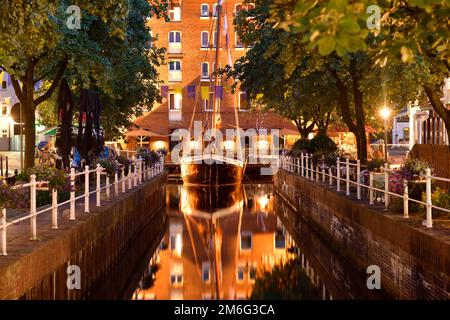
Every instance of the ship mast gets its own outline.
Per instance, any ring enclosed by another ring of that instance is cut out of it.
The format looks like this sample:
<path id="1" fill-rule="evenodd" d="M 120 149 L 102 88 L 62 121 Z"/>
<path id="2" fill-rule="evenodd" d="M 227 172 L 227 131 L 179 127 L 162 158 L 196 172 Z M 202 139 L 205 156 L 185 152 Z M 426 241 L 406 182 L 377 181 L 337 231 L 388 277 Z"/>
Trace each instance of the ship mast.
<path id="1" fill-rule="evenodd" d="M 221 18 L 222 4 L 222 0 L 218 0 L 216 10 L 217 24 L 216 28 L 215 47 L 215 51 L 214 80 L 214 100 L 213 107 L 212 124 L 211 129 L 212 127 L 212 137 L 215 137 L 216 133 L 217 126 L 216 121 L 218 100 L 219 98 L 216 92 L 217 88 L 219 84 L 219 78 L 216 72 L 217 72 L 219 64 L 220 52 L 219 47 L 220 49 L 220 40 Z"/>

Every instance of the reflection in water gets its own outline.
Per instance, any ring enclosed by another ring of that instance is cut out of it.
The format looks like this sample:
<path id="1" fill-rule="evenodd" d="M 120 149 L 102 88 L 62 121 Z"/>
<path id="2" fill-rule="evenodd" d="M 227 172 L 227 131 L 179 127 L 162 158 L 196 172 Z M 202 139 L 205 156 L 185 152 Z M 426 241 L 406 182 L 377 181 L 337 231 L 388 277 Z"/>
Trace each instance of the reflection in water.
<path id="1" fill-rule="evenodd" d="M 180 185 L 168 185 L 167 200 L 167 212 L 169 219 L 169 226 L 160 246 L 151 259 L 138 287 L 133 295 L 133 299 L 218 299 L 249 299 L 256 284 L 257 291 L 253 298 L 277 297 L 296 298 L 330 298 L 323 284 L 314 273 L 302 253 L 297 249 L 293 240 L 275 213 L 272 185 L 263 184 L 232 187 L 208 188 L 188 187 Z M 290 293 L 287 297 L 274 289 L 275 280 L 274 270 L 279 280 L 294 279 L 301 289 Z M 265 287 L 272 288 L 273 295 L 264 293 Z"/>

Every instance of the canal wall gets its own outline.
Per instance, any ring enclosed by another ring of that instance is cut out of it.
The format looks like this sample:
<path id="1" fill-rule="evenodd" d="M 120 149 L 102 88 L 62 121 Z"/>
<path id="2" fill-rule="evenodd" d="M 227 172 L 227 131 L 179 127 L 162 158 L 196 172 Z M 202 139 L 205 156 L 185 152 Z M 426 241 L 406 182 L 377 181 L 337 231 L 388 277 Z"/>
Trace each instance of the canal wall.
<path id="1" fill-rule="evenodd" d="M 165 206 L 165 186 L 168 175 L 162 174 L 125 193 L 121 194 L 110 201 L 102 201 L 102 207 L 91 206 L 91 213 L 77 213 L 77 219 L 71 227 L 39 232 L 40 241 L 26 242 L 22 251 L 5 257 L 0 258 L 0 299 L 93 299 L 100 298 L 114 299 L 130 297 L 130 281 L 137 283 L 140 277 L 134 273 L 151 250 L 159 244 L 166 223 Z M 69 290 L 67 286 L 67 269 L 69 265 L 79 266 L 81 274 L 81 288 Z"/>
<path id="2" fill-rule="evenodd" d="M 450 244 L 448 233 L 438 229 L 428 230 L 413 226 L 412 222 L 405 221 L 401 218 L 368 206 L 365 202 L 347 198 L 343 193 L 338 193 L 324 184 L 317 183 L 285 171 L 281 169 L 274 178 L 275 189 L 298 213 L 302 218 L 318 231 L 325 241 L 364 274 L 370 265 L 378 265 L 381 270 L 381 285 L 383 290 L 393 298 L 400 299 L 450 299 Z"/>

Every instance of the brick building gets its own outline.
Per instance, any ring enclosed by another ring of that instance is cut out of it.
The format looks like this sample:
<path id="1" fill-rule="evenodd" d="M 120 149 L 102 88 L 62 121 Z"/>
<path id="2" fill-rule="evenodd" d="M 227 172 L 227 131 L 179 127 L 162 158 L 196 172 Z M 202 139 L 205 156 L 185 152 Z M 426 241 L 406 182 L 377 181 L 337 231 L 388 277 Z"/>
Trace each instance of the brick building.
<path id="1" fill-rule="evenodd" d="M 214 90 L 213 72 L 215 63 L 216 29 L 217 16 L 216 11 L 217 1 L 209 0 L 175 0 L 170 3 L 169 13 L 170 21 L 166 22 L 161 19 L 153 19 L 148 22 L 155 40 L 155 46 L 167 48 L 166 60 L 167 64 L 159 67 L 160 79 L 164 81 L 162 88 L 163 102 L 156 105 L 148 112 L 134 121 L 136 126 L 151 131 L 153 135 L 149 140 L 151 149 L 164 145 L 168 148 L 170 132 L 179 128 L 190 128 L 191 121 L 201 121 L 205 124 L 210 124 L 213 106 Z M 219 107 L 222 129 L 233 128 L 237 126 L 236 122 L 235 107 L 237 110 L 239 127 L 243 129 L 284 129 L 297 130 L 291 122 L 272 113 L 263 113 L 255 109 L 250 110 L 250 105 L 245 93 L 238 90 L 234 93 L 231 92 L 232 79 L 228 80 L 221 78 L 220 83 L 223 89 L 223 97 L 220 101 Z M 221 21 L 222 25 L 219 35 L 220 68 L 232 63 L 245 54 L 248 48 L 244 47 L 234 31 L 233 20 L 237 12 L 244 8 L 238 0 L 225 0 L 222 7 Z M 206 87 L 210 94 L 201 93 Z"/>

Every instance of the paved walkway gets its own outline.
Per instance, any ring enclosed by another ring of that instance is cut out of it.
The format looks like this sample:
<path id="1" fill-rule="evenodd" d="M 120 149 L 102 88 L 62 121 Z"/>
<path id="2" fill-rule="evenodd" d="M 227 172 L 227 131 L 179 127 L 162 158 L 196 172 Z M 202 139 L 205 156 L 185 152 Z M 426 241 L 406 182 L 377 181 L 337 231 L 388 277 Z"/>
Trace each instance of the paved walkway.
<path id="1" fill-rule="evenodd" d="M 13 175 L 14 174 L 14 170 L 16 170 L 20 171 L 20 152 L 12 151 L 0 151 L 0 157 L 4 158 L 8 157 L 8 170 L 9 176 Z M 3 170 L 5 176 L 6 168 L 6 164 L 4 159 L 3 162 Z"/>

